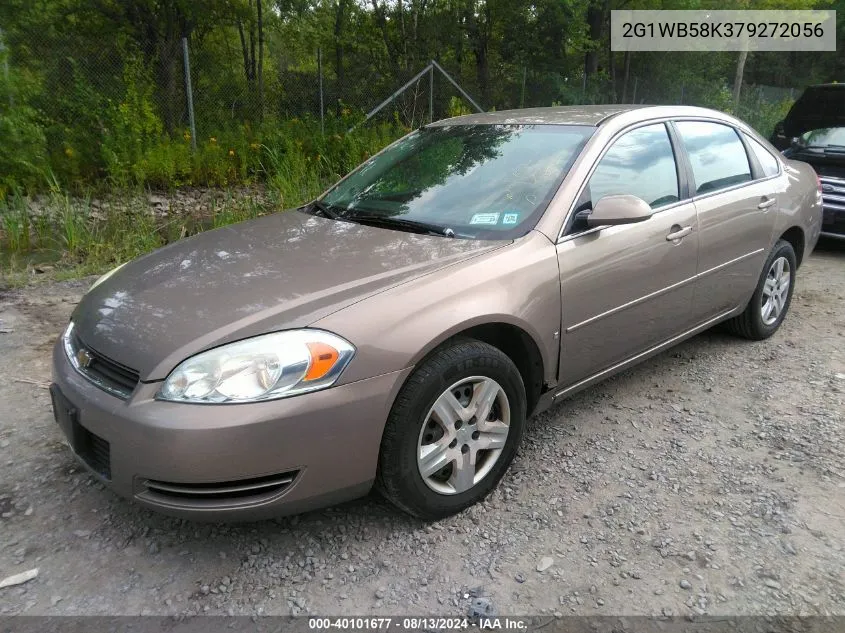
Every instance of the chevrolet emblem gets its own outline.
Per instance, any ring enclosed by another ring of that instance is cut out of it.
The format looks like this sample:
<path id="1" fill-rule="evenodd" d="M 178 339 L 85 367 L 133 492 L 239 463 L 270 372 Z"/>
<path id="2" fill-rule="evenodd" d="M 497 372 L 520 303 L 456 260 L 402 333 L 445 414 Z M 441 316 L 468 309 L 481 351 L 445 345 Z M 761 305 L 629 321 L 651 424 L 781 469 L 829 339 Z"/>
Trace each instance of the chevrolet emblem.
<path id="1" fill-rule="evenodd" d="M 79 349 L 76 353 L 76 360 L 78 364 L 81 368 L 85 368 L 89 367 L 94 359 L 90 353 L 85 349 Z"/>

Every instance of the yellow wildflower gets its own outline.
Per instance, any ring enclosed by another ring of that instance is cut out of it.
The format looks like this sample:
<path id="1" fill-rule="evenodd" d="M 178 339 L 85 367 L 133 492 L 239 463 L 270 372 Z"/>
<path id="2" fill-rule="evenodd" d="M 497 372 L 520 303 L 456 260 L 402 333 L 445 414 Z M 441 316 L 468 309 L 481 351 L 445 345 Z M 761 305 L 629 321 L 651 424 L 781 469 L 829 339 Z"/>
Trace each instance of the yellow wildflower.
<path id="1" fill-rule="evenodd" d="M 231 148 L 228 152 L 229 156 L 235 156 L 235 151 L 232 149 Z"/>
<path id="2" fill-rule="evenodd" d="M 210 139 L 209 139 L 211 144 L 216 144 L 217 140 L 216 137 L 210 137 Z"/>
<path id="3" fill-rule="evenodd" d="M 65 155 L 69 158 L 72 158 L 74 154 L 74 152 L 72 148 L 68 147 L 64 150 Z"/>

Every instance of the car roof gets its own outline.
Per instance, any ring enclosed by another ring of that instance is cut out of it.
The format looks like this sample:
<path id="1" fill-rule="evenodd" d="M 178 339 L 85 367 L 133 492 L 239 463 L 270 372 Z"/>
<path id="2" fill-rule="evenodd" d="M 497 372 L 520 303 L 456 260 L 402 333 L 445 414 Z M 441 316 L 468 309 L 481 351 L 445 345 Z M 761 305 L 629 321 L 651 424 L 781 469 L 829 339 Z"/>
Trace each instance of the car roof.
<path id="1" fill-rule="evenodd" d="M 548 124 L 555 125 L 579 125 L 598 126 L 622 113 L 631 113 L 634 118 L 645 119 L 653 117 L 678 116 L 715 116 L 719 118 L 727 118 L 726 114 L 704 108 L 689 106 L 661 106 L 637 104 L 608 104 L 606 105 L 584 105 L 518 109 L 470 114 L 442 120 L 433 123 L 426 127 L 438 127 L 454 125 Z"/>

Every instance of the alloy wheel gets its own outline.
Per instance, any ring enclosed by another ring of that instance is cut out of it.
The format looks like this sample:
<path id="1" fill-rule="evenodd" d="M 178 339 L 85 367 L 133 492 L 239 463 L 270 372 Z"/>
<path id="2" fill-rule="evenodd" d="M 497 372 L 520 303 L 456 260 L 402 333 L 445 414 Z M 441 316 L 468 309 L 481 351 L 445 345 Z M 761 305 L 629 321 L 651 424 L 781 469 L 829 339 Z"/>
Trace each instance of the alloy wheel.
<path id="1" fill-rule="evenodd" d="M 784 257 L 778 257 L 772 263 L 765 280 L 761 297 L 761 315 L 763 323 L 768 326 L 776 322 L 783 311 L 788 298 L 791 280 L 791 271 L 789 261 Z"/>
<path id="2" fill-rule="evenodd" d="M 481 481 L 490 471 L 499 458 L 506 443 L 510 429 L 510 406 L 504 389 L 494 380 L 487 377 L 476 376 L 459 380 L 440 395 L 426 416 L 418 439 L 417 463 L 420 474 L 428 487 L 440 494 L 451 495 L 465 492 Z"/>

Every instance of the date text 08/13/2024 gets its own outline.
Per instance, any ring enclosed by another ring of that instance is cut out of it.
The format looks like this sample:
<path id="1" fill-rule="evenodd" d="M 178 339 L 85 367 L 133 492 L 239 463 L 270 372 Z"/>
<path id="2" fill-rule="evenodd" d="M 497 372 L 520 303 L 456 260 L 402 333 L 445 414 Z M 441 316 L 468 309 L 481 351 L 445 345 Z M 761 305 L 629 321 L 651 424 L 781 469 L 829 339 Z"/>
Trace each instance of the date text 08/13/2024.
<path id="1" fill-rule="evenodd" d="M 523 619 L 508 617 L 480 617 L 476 619 L 472 619 L 465 617 L 431 617 L 416 616 L 412 617 L 317 617 L 309 618 L 308 627 L 313 630 L 342 630 L 346 631 L 367 630 L 381 630 L 385 631 L 396 630 L 408 631 L 427 630 L 465 630 L 471 628 L 476 628 L 490 630 L 507 630 L 522 631 L 527 630 L 527 622 Z"/>

